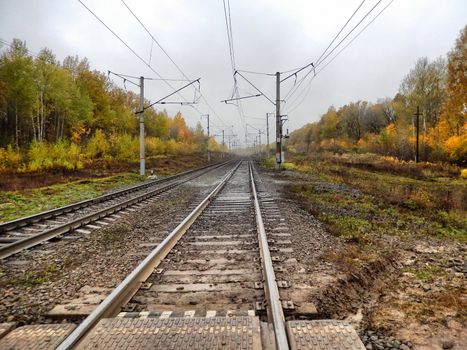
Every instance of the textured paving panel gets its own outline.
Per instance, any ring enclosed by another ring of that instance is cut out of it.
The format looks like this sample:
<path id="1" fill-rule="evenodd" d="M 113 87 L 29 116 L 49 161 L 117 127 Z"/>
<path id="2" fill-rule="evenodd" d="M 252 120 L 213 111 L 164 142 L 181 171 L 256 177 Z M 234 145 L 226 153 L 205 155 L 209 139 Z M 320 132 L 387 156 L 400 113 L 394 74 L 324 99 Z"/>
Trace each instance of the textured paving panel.
<path id="1" fill-rule="evenodd" d="M 293 350 L 297 349 L 330 350 L 365 350 L 364 346 L 353 327 L 348 323 L 344 321 L 328 320 L 315 320 L 311 321 L 288 321 L 287 326 L 290 342 L 290 348 Z"/>
<path id="2" fill-rule="evenodd" d="M 258 350 L 262 348 L 261 343 L 259 321 L 257 317 L 222 317 L 200 318 L 169 318 L 165 319 L 155 318 L 138 319 L 124 318 L 102 319 L 88 336 L 79 344 L 78 349 L 174 349 L 178 350 L 188 349 L 192 350 L 199 349 L 251 349 Z"/>
<path id="3" fill-rule="evenodd" d="M 63 340 L 76 326 L 72 324 L 48 324 L 46 325 L 29 325 L 18 328 L 12 331 L 0 340 L 0 349 L 5 350 L 24 350 L 28 349 L 43 350 L 51 350 L 56 348 Z"/>
<path id="4" fill-rule="evenodd" d="M 16 324 L 15 322 L 9 322 L 7 323 L 0 323 L 0 339 L 2 338 L 9 332 L 13 329 L 15 328 Z"/>

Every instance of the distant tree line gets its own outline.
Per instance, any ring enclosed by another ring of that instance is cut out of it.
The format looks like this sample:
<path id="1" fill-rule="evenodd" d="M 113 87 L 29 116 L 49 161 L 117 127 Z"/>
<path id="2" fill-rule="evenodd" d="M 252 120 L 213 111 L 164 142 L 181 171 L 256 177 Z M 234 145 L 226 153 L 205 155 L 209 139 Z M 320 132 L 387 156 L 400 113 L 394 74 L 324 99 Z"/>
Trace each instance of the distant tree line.
<path id="1" fill-rule="evenodd" d="M 402 80 L 399 91 L 394 98 L 381 99 L 374 103 L 363 101 L 352 102 L 337 109 L 331 106 L 318 122 L 313 122 L 291 133 L 287 146 L 292 150 L 299 152 L 309 152 L 313 150 L 327 150 L 338 152 L 352 150 L 376 153 L 398 157 L 402 159 L 413 159 L 415 154 L 415 113 L 418 105 L 420 112 L 420 156 L 423 161 L 450 161 L 465 164 L 467 156 L 467 25 L 462 31 L 447 59 L 441 57 L 433 61 L 426 58 L 420 58 L 412 69 Z"/>
<path id="2" fill-rule="evenodd" d="M 72 55 L 59 62 L 51 51 L 44 47 L 35 58 L 30 54 L 24 42 L 14 39 L 10 48 L 0 55 L 0 169 L 36 170 L 59 167 L 73 169 L 82 167 L 85 162 L 98 158 L 124 160 L 138 159 L 138 120 L 133 112 L 139 108 L 139 96 L 114 85 L 105 73 L 90 69 L 89 61 Z M 187 126 L 183 116 L 179 113 L 170 118 L 165 111 L 156 111 L 153 107 L 145 110 L 146 130 L 146 139 L 149 155 L 172 153 L 191 152 L 207 148 L 208 140 L 200 124 L 193 129 Z M 219 145 L 211 138 L 211 148 L 219 149 Z"/>

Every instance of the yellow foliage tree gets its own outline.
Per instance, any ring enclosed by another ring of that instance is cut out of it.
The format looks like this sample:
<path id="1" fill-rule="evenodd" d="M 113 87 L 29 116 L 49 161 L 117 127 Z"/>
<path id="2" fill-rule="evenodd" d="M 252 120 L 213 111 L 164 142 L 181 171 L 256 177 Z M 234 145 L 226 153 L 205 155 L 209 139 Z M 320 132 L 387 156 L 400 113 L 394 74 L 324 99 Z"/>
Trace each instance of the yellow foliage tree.
<path id="1" fill-rule="evenodd" d="M 454 135 L 449 138 L 444 142 L 444 146 L 446 151 L 449 155 L 450 159 L 455 162 L 461 162 L 467 160 L 467 134 L 465 133 L 462 135 Z"/>

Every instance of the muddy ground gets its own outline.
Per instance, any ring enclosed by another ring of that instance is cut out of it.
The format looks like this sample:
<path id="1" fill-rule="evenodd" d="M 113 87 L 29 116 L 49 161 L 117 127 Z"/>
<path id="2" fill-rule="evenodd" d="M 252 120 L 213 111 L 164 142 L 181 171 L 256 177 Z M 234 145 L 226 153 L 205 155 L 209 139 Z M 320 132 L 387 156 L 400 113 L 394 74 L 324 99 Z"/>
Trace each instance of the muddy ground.
<path id="1" fill-rule="evenodd" d="M 306 183 L 308 179 L 301 174 L 289 171 L 278 174 L 263 169 L 262 174 L 276 198 L 291 228 L 296 258 L 307 269 L 310 284 L 320 285 L 315 295 L 310 296 L 316 304 L 320 317 L 326 317 L 349 320 L 355 325 L 368 349 L 467 349 L 466 309 L 467 305 L 466 274 L 467 270 L 466 257 L 467 250 L 465 245 L 451 240 L 414 235 L 403 237 L 385 234 L 362 239 L 347 239 L 331 235 L 325 224 L 317 220 L 311 213 L 316 211 L 312 203 L 305 203 L 291 191 L 291 185 L 299 182 Z M 345 192 L 351 195 L 358 195 L 358 189 L 335 183 L 327 183 L 319 179 L 319 186 L 326 186 L 326 191 Z M 316 185 L 316 179 L 309 177 L 309 181 Z"/>

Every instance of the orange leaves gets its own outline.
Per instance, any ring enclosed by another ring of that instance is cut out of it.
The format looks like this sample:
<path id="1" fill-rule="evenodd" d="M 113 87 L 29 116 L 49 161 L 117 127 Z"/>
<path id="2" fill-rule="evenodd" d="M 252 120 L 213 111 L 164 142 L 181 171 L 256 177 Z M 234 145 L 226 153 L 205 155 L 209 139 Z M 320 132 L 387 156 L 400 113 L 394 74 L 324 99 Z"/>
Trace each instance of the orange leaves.
<path id="1" fill-rule="evenodd" d="M 86 133 L 86 129 L 80 125 L 76 125 L 72 127 L 71 134 L 71 139 L 72 143 L 79 144 L 81 139 L 82 135 Z"/>
<path id="2" fill-rule="evenodd" d="M 467 159 L 467 135 L 465 134 L 458 136 L 453 136 L 447 139 L 444 143 L 444 147 L 449 156 L 452 161 L 459 162 Z"/>

